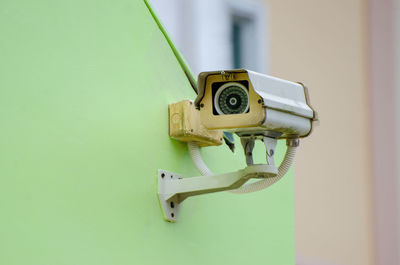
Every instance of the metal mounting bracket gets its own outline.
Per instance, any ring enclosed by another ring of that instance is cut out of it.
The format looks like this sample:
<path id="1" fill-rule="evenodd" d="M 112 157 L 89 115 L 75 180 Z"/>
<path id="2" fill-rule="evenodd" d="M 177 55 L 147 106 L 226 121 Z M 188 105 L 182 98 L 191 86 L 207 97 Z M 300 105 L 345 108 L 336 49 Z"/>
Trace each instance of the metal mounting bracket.
<path id="1" fill-rule="evenodd" d="M 277 143 L 277 139 L 268 137 L 263 137 L 263 141 L 265 145 L 266 149 L 266 158 L 267 162 L 269 165 L 273 165 L 275 164 L 274 160 L 274 156 L 275 150 Z"/>
<path id="2" fill-rule="evenodd" d="M 159 169 L 158 172 L 158 195 L 161 208 L 164 215 L 164 219 L 167 221 L 172 222 L 176 222 L 180 212 L 180 207 L 181 207 L 180 203 L 175 199 L 177 198 L 172 198 L 168 199 L 168 194 L 166 194 L 166 186 L 169 181 L 174 180 L 182 179 L 182 177 L 178 174 L 164 170 Z"/>
<path id="3" fill-rule="evenodd" d="M 181 204 L 186 198 L 193 196 L 222 191 L 236 189 L 240 187 L 251 178 L 268 178 L 276 176 L 279 170 L 274 165 L 260 164 L 255 164 L 238 171 L 210 176 L 201 176 L 197 177 L 183 178 L 178 174 L 160 169 L 158 172 L 158 195 L 165 220 L 171 222 L 176 222 L 179 215 Z"/>

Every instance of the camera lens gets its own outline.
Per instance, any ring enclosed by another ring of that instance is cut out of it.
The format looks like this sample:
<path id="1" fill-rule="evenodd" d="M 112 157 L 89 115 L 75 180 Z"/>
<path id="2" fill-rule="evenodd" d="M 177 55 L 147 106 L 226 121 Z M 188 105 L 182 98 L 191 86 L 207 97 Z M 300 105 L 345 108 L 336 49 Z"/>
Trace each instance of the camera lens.
<path id="1" fill-rule="evenodd" d="M 247 112 L 249 105 L 249 97 L 247 89 L 242 84 L 231 82 L 221 86 L 217 91 L 214 99 L 214 103 L 216 111 L 221 115 L 228 114 L 239 114 Z"/>

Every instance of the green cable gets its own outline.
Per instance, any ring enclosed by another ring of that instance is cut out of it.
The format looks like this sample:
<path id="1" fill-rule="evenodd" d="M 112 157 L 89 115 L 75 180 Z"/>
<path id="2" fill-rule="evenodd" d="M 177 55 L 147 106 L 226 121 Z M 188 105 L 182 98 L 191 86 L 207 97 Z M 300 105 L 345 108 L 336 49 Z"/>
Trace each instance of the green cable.
<path id="1" fill-rule="evenodd" d="M 177 59 L 179 63 L 190 83 L 192 87 L 196 94 L 198 94 L 197 82 L 195 77 L 183 56 L 179 51 L 168 34 L 166 29 L 157 16 L 157 15 L 148 0 L 144 0 L 144 1 L 152 16 L 168 43 L 170 47 Z M 226 144 L 228 145 L 232 152 L 233 152 L 235 147 L 234 143 L 234 139 L 232 133 L 226 132 L 224 132 L 224 139 Z"/>
<path id="2" fill-rule="evenodd" d="M 196 78 L 195 77 L 184 58 L 177 48 L 168 34 L 164 26 L 158 18 L 154 10 L 148 0 L 144 0 L 145 3 L 156 23 L 164 36 L 173 52 L 177 59 L 180 65 L 183 70 L 196 94 L 198 93 L 197 84 Z"/>

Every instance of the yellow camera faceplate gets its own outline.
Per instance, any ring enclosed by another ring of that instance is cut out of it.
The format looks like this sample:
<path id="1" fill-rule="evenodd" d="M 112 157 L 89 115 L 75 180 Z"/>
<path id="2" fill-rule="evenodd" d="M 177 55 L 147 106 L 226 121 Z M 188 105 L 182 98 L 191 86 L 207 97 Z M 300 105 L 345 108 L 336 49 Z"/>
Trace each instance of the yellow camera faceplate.
<path id="1" fill-rule="evenodd" d="M 261 125 L 265 119 L 265 112 L 263 109 L 263 103 L 262 99 L 254 90 L 247 73 L 243 72 L 244 73 L 230 73 L 229 75 L 217 74 L 209 75 L 206 80 L 204 96 L 200 102 L 200 118 L 202 125 L 211 130 L 216 129 L 247 128 L 248 127 L 257 127 Z M 215 115 L 213 112 L 213 105 L 212 84 L 216 82 L 235 82 L 238 81 L 248 81 L 249 87 L 249 112 L 241 114 Z"/>

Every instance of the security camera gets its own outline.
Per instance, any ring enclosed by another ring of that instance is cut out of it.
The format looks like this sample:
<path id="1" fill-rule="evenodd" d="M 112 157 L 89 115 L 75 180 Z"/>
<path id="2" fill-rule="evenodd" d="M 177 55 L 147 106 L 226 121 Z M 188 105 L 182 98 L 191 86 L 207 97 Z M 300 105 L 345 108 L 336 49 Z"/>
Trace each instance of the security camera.
<path id="1" fill-rule="evenodd" d="M 304 137 L 310 134 L 313 126 L 313 122 L 317 120 L 317 115 L 311 106 L 309 100 L 308 91 L 306 87 L 300 83 L 296 83 L 247 70 L 227 70 L 223 71 L 204 72 L 200 73 L 198 80 L 198 95 L 195 101 L 195 105 L 199 109 L 201 122 L 207 129 L 212 130 L 219 129 L 236 133 L 241 137 L 262 135 L 280 139 Z"/>
<path id="2" fill-rule="evenodd" d="M 158 193 L 164 216 L 167 221 L 175 222 L 179 213 L 181 203 L 188 197 L 226 190 L 235 193 L 246 193 L 262 190 L 279 181 L 289 169 L 293 161 L 300 138 L 310 135 L 317 117 L 316 111 L 311 107 L 307 89 L 304 85 L 246 70 L 227 70 L 200 73 L 197 86 L 198 95 L 194 102 L 190 100 L 185 100 L 169 105 L 170 137 L 188 143 L 188 148 L 194 164 L 202 176 L 187 178 L 181 178 L 179 174 L 160 169 L 158 173 Z M 243 147 L 247 166 L 243 169 L 233 172 L 221 174 L 214 174 L 203 161 L 198 146 L 222 145 L 222 131 L 229 131 L 237 134 Z M 261 140 L 265 144 L 266 152 L 266 164 L 254 164 L 252 156 L 255 140 Z M 278 139 L 286 139 L 287 150 L 280 166 L 275 166 L 274 155 Z M 261 179 L 258 181 L 246 184 L 249 179 Z"/>

